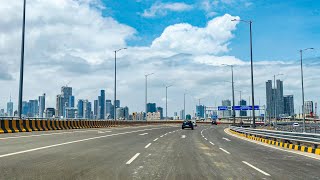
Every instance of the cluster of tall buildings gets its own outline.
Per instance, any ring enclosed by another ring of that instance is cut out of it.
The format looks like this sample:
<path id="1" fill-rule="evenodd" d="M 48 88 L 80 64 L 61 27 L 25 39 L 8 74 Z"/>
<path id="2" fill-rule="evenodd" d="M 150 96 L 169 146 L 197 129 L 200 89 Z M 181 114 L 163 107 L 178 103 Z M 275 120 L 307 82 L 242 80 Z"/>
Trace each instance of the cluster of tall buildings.
<path id="1" fill-rule="evenodd" d="M 163 113 L 163 109 L 162 107 L 158 107 L 157 108 L 156 103 L 147 103 L 147 107 L 146 118 L 148 120 L 159 120 L 164 118 Z"/>
<path id="2" fill-rule="evenodd" d="M 293 95 L 283 95 L 283 81 L 279 80 L 276 80 L 276 85 L 274 88 L 272 85 L 272 80 L 268 80 L 266 83 L 266 113 L 267 117 L 272 118 L 286 116 L 293 116 L 294 114 L 294 100 Z"/>

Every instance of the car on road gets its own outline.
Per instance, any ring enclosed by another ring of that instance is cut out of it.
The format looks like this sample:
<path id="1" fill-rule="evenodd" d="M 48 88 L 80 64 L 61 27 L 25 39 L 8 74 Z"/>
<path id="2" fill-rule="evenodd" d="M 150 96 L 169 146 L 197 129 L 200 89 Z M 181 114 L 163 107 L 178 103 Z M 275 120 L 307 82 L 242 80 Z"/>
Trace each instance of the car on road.
<path id="1" fill-rule="evenodd" d="M 293 123 L 293 127 L 299 127 L 299 123 Z"/>
<path id="2" fill-rule="evenodd" d="M 213 125 L 217 125 L 217 121 L 216 120 L 212 120 L 211 124 Z"/>
<path id="3" fill-rule="evenodd" d="M 193 125 L 192 121 L 184 121 L 182 125 L 182 129 L 189 128 L 191 128 L 193 130 L 194 129 L 194 125 Z"/>

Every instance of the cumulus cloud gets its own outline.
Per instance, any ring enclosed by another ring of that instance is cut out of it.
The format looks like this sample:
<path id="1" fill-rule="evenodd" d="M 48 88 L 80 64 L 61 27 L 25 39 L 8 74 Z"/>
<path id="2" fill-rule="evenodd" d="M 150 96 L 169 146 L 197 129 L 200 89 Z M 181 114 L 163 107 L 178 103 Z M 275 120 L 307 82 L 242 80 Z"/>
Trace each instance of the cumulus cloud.
<path id="1" fill-rule="evenodd" d="M 192 7 L 194 6 L 184 3 L 176 2 L 174 3 L 170 3 L 172 2 L 166 3 L 157 2 L 153 4 L 149 9 L 145 9 L 143 13 L 141 14 L 143 17 L 150 18 L 158 16 L 165 16 L 169 11 L 176 12 L 188 11 L 194 8 Z"/>
<path id="2" fill-rule="evenodd" d="M 209 21 L 206 27 L 196 27 L 186 23 L 172 25 L 166 28 L 160 37 L 156 38 L 152 43 L 151 47 L 158 50 L 167 49 L 182 53 L 193 53 L 198 54 L 200 53 L 217 54 L 229 52 L 228 45 L 229 42 L 233 37 L 232 31 L 234 31 L 238 22 L 230 21 L 233 19 L 238 19 L 239 17 L 227 14 L 221 17 L 217 17 Z"/>

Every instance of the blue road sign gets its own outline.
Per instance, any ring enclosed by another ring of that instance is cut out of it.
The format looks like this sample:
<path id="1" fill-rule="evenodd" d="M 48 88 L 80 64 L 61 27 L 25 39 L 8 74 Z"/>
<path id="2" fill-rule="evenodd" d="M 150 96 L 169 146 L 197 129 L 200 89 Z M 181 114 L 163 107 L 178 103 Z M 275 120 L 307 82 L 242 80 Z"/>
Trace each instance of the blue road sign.
<path id="1" fill-rule="evenodd" d="M 221 111 L 223 111 L 228 110 L 228 106 L 218 106 L 218 110 Z"/>

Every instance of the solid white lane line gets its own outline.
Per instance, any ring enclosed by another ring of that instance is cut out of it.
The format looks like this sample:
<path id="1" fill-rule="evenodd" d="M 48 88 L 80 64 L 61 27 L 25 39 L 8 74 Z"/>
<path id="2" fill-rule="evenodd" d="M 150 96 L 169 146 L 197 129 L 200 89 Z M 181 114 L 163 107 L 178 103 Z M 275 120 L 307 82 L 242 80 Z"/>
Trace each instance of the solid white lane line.
<path id="1" fill-rule="evenodd" d="M 222 139 L 223 139 L 227 141 L 232 141 L 227 138 L 223 137 Z"/>
<path id="2" fill-rule="evenodd" d="M 159 139 L 157 138 L 152 141 L 157 141 Z"/>
<path id="3" fill-rule="evenodd" d="M 229 154 L 231 153 L 222 148 L 219 148 L 219 149 L 228 154 Z"/>
<path id="4" fill-rule="evenodd" d="M 213 145 L 215 144 L 210 141 L 209 143 Z"/>
<path id="5" fill-rule="evenodd" d="M 125 163 L 127 164 L 131 164 L 140 154 L 141 153 L 137 153 L 127 162 Z"/>
<path id="6" fill-rule="evenodd" d="M 147 148 L 152 144 L 150 143 L 146 145 L 145 148 Z"/>
<path id="7" fill-rule="evenodd" d="M 121 135 L 133 133 L 144 131 L 146 130 L 135 130 L 137 131 L 132 131 L 120 133 L 112 134 L 101 136 L 100 136 L 89 138 L 79 140 L 71 141 L 63 143 L 55 144 L 47 146 L 39 147 L 40 148 L 35 148 L 27 150 L 14 152 L 12 153 L 4 154 L 0 155 L 0 158 L 5 157 L 12 156 L 14 155 L 26 153 L 49 148 L 56 147 L 64 145 L 87 141 L 97 139 L 108 137 L 116 136 Z M 160 128 L 152 128 L 151 129 L 147 129 L 147 130 L 162 129 Z"/>
<path id="8" fill-rule="evenodd" d="M 271 176 L 271 175 L 256 167 L 245 161 L 242 161 L 243 163 L 254 169 L 267 176 Z"/>
<path id="9" fill-rule="evenodd" d="M 186 138 L 186 135 L 182 135 L 181 138 Z"/>
<path id="10" fill-rule="evenodd" d="M 149 133 L 141 133 L 143 134 L 138 134 L 142 136 L 144 135 L 147 135 Z"/>

